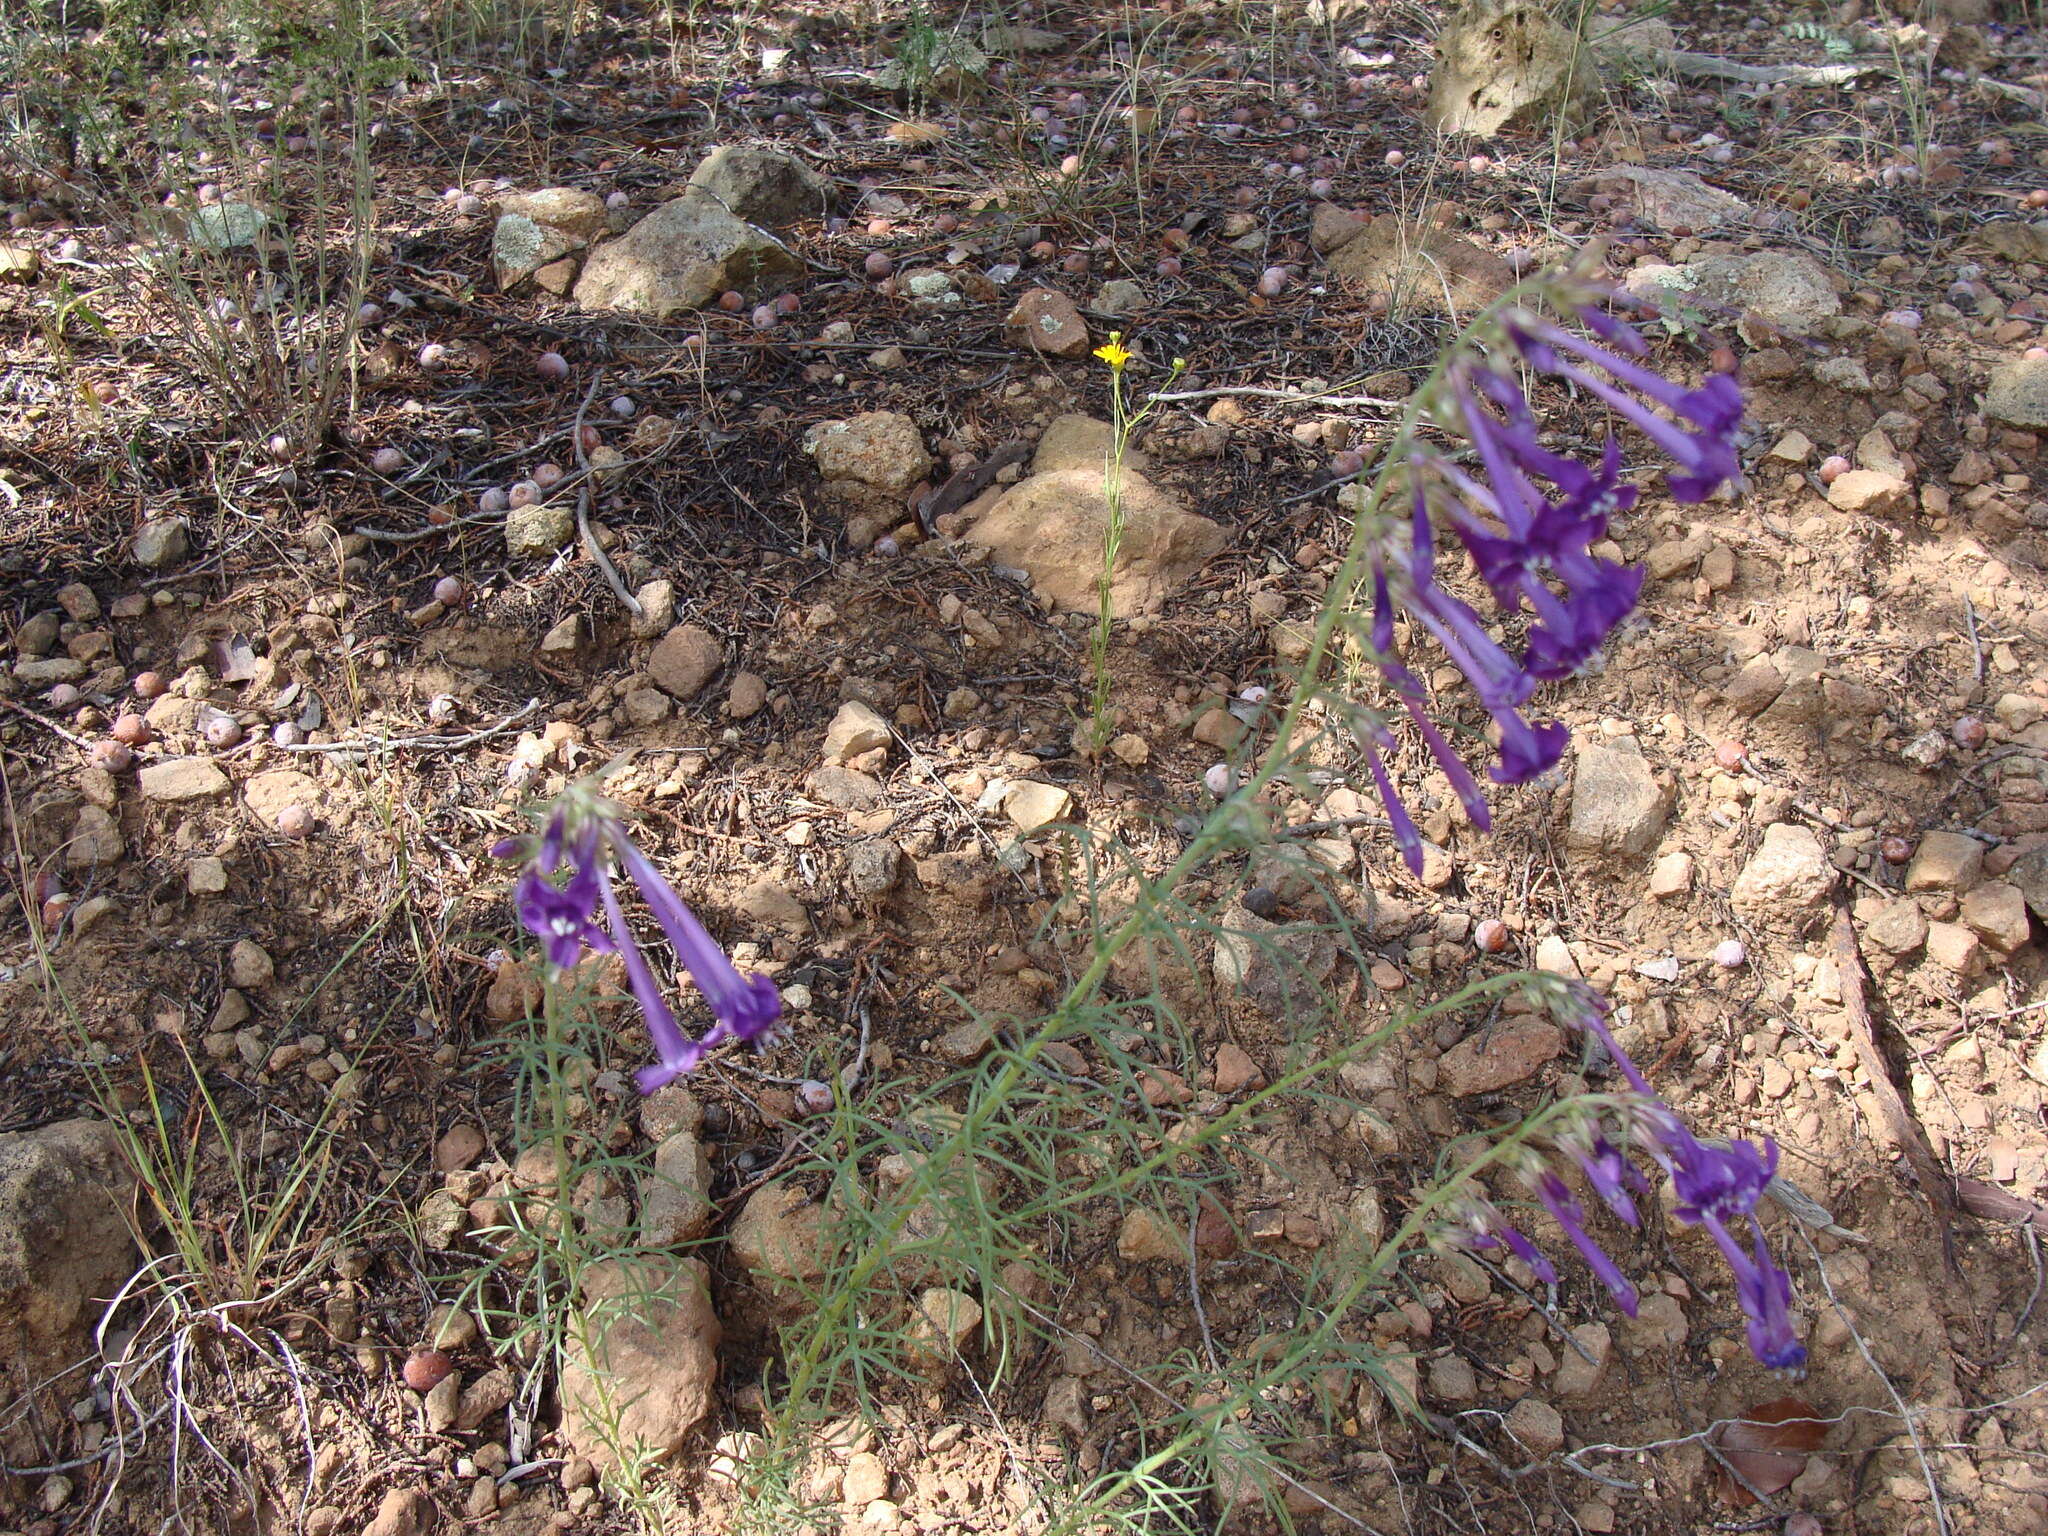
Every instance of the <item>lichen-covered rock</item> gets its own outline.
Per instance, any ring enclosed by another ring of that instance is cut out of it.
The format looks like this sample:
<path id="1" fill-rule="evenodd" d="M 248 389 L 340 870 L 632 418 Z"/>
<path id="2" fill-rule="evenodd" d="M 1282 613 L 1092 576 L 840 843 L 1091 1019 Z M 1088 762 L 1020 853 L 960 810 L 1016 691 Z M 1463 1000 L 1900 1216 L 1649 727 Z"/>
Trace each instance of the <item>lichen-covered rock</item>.
<path id="1" fill-rule="evenodd" d="M 1514 281 L 1513 272 L 1500 258 L 1457 236 L 1386 213 L 1374 219 L 1364 231 L 1335 249 L 1327 261 L 1331 273 L 1362 290 L 1386 294 L 1394 309 L 1465 317 L 1475 314 L 1505 293 Z"/>
<path id="2" fill-rule="evenodd" d="M 801 275 L 801 263 L 773 237 L 733 214 L 708 195 L 692 193 L 671 200 L 642 219 L 623 236 L 595 248 L 573 290 L 574 301 L 584 309 L 622 311 L 658 320 L 701 307 L 724 290 L 759 290 L 788 283 Z"/>
<path id="3" fill-rule="evenodd" d="M 719 146 L 713 148 L 690 176 L 689 185 L 713 195 L 737 218 L 782 230 L 804 219 L 820 217 L 831 209 L 833 190 L 830 181 L 788 153 L 757 146 Z"/>

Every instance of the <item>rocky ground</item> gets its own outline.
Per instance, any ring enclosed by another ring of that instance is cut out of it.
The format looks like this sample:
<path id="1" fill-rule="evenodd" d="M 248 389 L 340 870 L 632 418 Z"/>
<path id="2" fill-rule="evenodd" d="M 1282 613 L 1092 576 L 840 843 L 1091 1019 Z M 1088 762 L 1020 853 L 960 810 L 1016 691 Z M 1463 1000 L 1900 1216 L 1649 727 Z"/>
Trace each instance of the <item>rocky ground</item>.
<path id="1" fill-rule="evenodd" d="M 1575 737 L 1550 779 L 1494 795 L 1495 831 L 1478 835 L 1417 742 L 1396 765 L 1430 846 L 1412 878 L 1344 771 L 1273 796 L 1296 861 L 1198 882 L 1243 931 L 1277 932 L 1313 1001 L 1207 937 L 1154 980 L 1187 1028 L 1058 1058 L 1079 1079 L 1138 1049 L 1147 1109 L 1212 1122 L 1296 1064 L 1474 979 L 1527 966 L 1586 977 L 1617 1003 L 1623 1042 L 1703 1134 L 1776 1137 L 1791 1185 L 1772 1224 L 1812 1362 L 1797 1383 L 1758 1368 L 1709 1245 L 1673 1225 L 1618 1248 L 1646 1299 L 1630 1321 L 1580 1272 L 1551 1307 L 1504 1272 L 1425 1253 L 1354 1321 L 1380 1379 L 1323 1371 L 1283 1393 L 1291 1518 L 1327 1530 L 2031 1532 L 2048 1523 L 2040 1237 L 2048 1228 L 2048 1006 L 2036 920 L 2048 916 L 2048 504 L 2039 485 L 2048 391 L 2048 153 L 2037 145 L 2048 32 L 1950 9 L 1927 25 L 1712 5 L 1614 30 L 1575 74 L 1527 7 L 1436 42 L 1434 8 L 1359 4 L 1259 20 L 1166 6 L 1139 37 L 1080 7 L 942 23 L 940 53 L 819 13 L 702 24 L 684 46 L 627 6 L 531 56 L 486 42 L 379 88 L 369 281 L 360 295 L 291 272 L 291 301 L 344 333 L 354 390 L 324 439 L 235 419 L 161 307 L 220 290 L 227 336 L 275 335 L 248 294 L 308 227 L 307 141 L 349 122 L 242 86 L 231 107 L 301 203 L 265 195 L 228 160 L 163 162 L 186 287 L 138 257 L 87 175 L 17 174 L 0 309 L 7 344 L 0 730 L 12 872 L 1 945 L 0 1283 L 16 1311 L 5 1497 L 19 1530 L 297 1531 L 713 1529 L 743 1518 L 794 1293 L 832 1263 L 815 1093 L 837 1078 L 881 1124 L 1053 1003 L 1088 955 L 1072 826 L 1156 872 L 1211 803 L 1204 775 L 1263 747 L 1286 689 L 1350 531 L 1336 487 L 1376 450 L 1457 319 L 1598 236 L 1615 282 L 1659 304 L 1659 365 L 1694 376 L 1733 350 L 1751 407 L 1743 492 L 1683 510 L 1649 485 L 1609 551 L 1649 569 L 1641 616 L 1599 665 L 1539 699 Z M 1146 1207 L 1099 1202 L 1048 1248 L 1038 1331 L 1001 1365 L 996 1294 L 914 1284 L 905 1327 L 941 1363 L 820 1436 L 801 1472 L 820 1529 L 1038 1531 L 1067 1488 L 1143 1456 L 1159 1397 L 1297 1327 L 1309 1275 L 1377 1243 L 1462 1138 L 1589 1085 L 1577 1048 L 1536 1015 L 1475 1006 L 1433 1019 L 1232 1142 L 1191 1237 Z M 560 1141 L 533 1100 L 540 983 L 488 852 L 531 799 L 604 764 L 666 875 L 784 999 L 791 1039 L 641 1102 L 626 1079 L 646 1047 L 613 971 L 585 968 L 599 1054 L 567 1075 Z M 1169 390 L 1125 467 L 1108 741 L 1085 730 L 1101 545 L 1111 331 L 1137 350 L 1130 386 Z M 588 1244 L 569 1292 L 505 1234 L 535 1227 Z M 1222 1468 L 1191 1519 L 1253 1527 L 1268 1518 Z M 621 1428 L 665 1458 L 636 1496 L 614 1453 Z M 134 1229 L 159 1260 L 94 1341 L 90 1328 L 138 1263 Z M 1810 1434 L 1722 1424 L 1788 1398 Z M 1430 678 L 1444 719 L 1481 719 L 1449 668 Z M 915 1177 L 900 1155 L 856 1170 L 878 1192 Z M 1566 440 L 1598 441 L 1584 403 L 1556 402 Z M 547 1328 L 636 1297 L 599 1335 Z"/>

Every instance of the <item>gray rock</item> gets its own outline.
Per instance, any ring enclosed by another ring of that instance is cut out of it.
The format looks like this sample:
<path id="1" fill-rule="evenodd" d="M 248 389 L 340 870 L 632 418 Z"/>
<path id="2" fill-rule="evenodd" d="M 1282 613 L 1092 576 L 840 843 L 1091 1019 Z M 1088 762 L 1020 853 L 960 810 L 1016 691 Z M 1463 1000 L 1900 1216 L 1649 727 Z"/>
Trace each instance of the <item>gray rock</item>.
<path id="1" fill-rule="evenodd" d="M 871 902 L 885 896 L 894 886 L 900 874 L 902 853 L 897 844 L 886 839 L 873 839 L 854 844 L 847 853 L 847 878 L 849 889 L 856 895 Z"/>
<path id="2" fill-rule="evenodd" d="M 1684 268 L 1693 276 L 1697 292 L 1710 303 L 1727 306 L 1786 334 L 1805 336 L 1817 331 L 1824 321 L 1840 313 L 1841 299 L 1825 267 L 1806 253 L 1765 250 L 1741 255 L 1704 257 Z"/>
<path id="3" fill-rule="evenodd" d="M 1135 315 L 1144 309 L 1147 303 L 1147 295 L 1141 283 L 1128 279 L 1113 279 L 1102 284 L 1093 302 L 1093 306 L 1098 312 L 1121 318 Z"/>
<path id="4" fill-rule="evenodd" d="M 31 617 L 22 623 L 15 633 L 15 646 L 18 657 L 31 658 L 43 656 L 54 646 L 59 636 L 62 620 L 58 612 L 46 610 Z"/>
<path id="5" fill-rule="evenodd" d="M 2038 848 L 2023 854 L 2008 871 L 2006 879 L 2020 890 L 2027 906 L 2037 916 L 2048 922 L 2048 848 Z"/>
<path id="6" fill-rule="evenodd" d="M 200 250 L 213 253 L 254 246 L 267 228 L 268 219 L 260 210 L 246 203 L 225 202 L 203 206 L 194 211 L 187 223 L 187 237 L 191 245 Z"/>
<path id="7" fill-rule="evenodd" d="M 508 552 L 515 558 L 542 559 L 551 557 L 566 545 L 575 534 L 575 516 L 568 507 L 557 503 L 543 502 L 511 508 L 505 515 L 504 536 Z"/>
<path id="8" fill-rule="evenodd" d="M 86 676 L 88 668 L 84 661 L 68 657 L 55 657 L 40 659 L 24 659 L 16 662 L 13 669 L 14 676 L 26 688 L 43 689 L 62 683 L 76 683 Z"/>
<path id="9" fill-rule="evenodd" d="M 1985 415 L 2009 426 L 2027 429 L 2048 428 L 2048 358 L 2022 358 L 2004 364 L 1993 370 L 1984 400 Z"/>
<path id="10" fill-rule="evenodd" d="M 709 1271 L 703 1261 L 657 1254 L 601 1262 L 584 1270 L 580 1313 L 566 1343 L 558 1391 L 563 1439 L 600 1468 L 616 1467 L 621 1455 L 659 1462 L 676 1455 L 689 1433 L 712 1412 L 722 1329 L 710 1299 Z"/>
<path id="11" fill-rule="evenodd" d="M 834 192 L 830 181 L 793 156 L 776 150 L 753 146 L 715 146 L 691 175 L 689 185 L 713 195 L 737 218 L 781 230 L 805 219 L 822 217 L 831 207 Z"/>
<path id="12" fill-rule="evenodd" d="M 1683 227 L 1702 232 L 1725 225 L 1740 225 L 1754 216 L 1754 209 L 1741 198 L 1713 186 L 1691 171 L 1618 165 L 1596 172 L 1593 184 L 1598 191 L 1624 200 L 1624 206 L 1642 221 L 1664 231 Z M 1692 268 L 1654 265 L 1632 270 L 1625 285 L 1633 292 L 1649 297 L 1645 287 L 1691 289 L 1699 280 Z"/>
<path id="13" fill-rule="evenodd" d="M 772 237 L 729 212 L 709 196 L 687 195 L 667 202 L 634 225 L 624 236 L 595 248 L 574 288 L 574 299 L 583 309 L 621 311 L 659 320 L 700 307 L 724 291 L 781 286 L 802 276 L 802 264 Z"/>
<path id="14" fill-rule="evenodd" d="M 147 520 L 134 537 L 132 552 L 137 563 L 146 569 L 160 570 L 173 565 L 185 558 L 189 547 L 186 520 L 180 516 Z"/>
<path id="15" fill-rule="evenodd" d="M 1892 955 L 1906 955 L 1919 948 L 1926 940 L 1928 929 L 1927 915 L 1917 902 L 1907 898 L 1892 900 L 1865 926 L 1864 935 L 1866 942 Z"/>
<path id="16" fill-rule="evenodd" d="M 1581 52 L 1575 35 L 1532 0 L 1481 0 L 1454 16 L 1438 33 L 1425 122 L 1440 133 L 1490 137 L 1510 128 L 1541 128 L 1562 117 L 1568 125 L 1578 120 L 1598 85 L 1597 71 Z"/>
<path id="17" fill-rule="evenodd" d="M 200 758 L 176 758 L 145 765 L 138 776 L 139 789 L 144 799 L 172 803 L 213 798 L 226 793 L 231 785 L 224 772 L 211 760 Z"/>
<path id="18" fill-rule="evenodd" d="M 1600 743 L 1588 740 L 1577 745 L 1568 841 L 1570 849 L 1589 853 L 1640 856 L 1652 850 L 1661 835 L 1669 805 L 1669 796 L 1634 743 Z"/>

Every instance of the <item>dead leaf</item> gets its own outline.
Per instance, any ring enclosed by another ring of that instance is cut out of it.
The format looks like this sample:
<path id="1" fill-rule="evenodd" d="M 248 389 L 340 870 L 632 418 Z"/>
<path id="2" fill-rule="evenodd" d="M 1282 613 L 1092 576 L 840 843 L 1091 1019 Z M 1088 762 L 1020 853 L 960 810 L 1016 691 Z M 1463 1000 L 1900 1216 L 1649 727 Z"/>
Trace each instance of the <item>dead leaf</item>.
<path id="1" fill-rule="evenodd" d="M 1790 1486 L 1805 1468 L 1810 1455 L 1822 1445 L 1826 1429 L 1812 1405 L 1800 1399 L 1788 1397 L 1749 1407 L 1740 1419 L 1725 1426 L 1713 1441 L 1724 1458 L 1758 1491 L 1769 1496 Z M 1717 1491 L 1723 1502 L 1740 1509 L 1757 1501 L 1724 1467 L 1719 1472 Z"/>
<path id="2" fill-rule="evenodd" d="M 251 681 L 259 675 L 256 654 L 247 636 L 236 634 L 215 642 L 212 648 L 216 671 L 224 682 L 241 683 Z"/>
<path id="3" fill-rule="evenodd" d="M 891 123 L 886 130 L 888 137 L 899 143 L 914 146 L 930 145 L 943 141 L 948 135 L 949 130 L 943 125 L 930 122 L 905 120 Z"/>

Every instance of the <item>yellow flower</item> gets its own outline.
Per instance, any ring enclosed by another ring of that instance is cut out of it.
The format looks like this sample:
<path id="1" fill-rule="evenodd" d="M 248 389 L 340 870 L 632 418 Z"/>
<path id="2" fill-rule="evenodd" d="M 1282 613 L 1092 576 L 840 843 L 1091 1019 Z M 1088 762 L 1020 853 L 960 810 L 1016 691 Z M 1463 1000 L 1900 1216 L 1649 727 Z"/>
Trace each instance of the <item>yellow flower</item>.
<path id="1" fill-rule="evenodd" d="M 1112 332 L 1108 342 L 1094 351 L 1093 355 L 1105 361 L 1114 372 L 1120 373 L 1134 354 L 1121 344 L 1121 332 Z"/>

